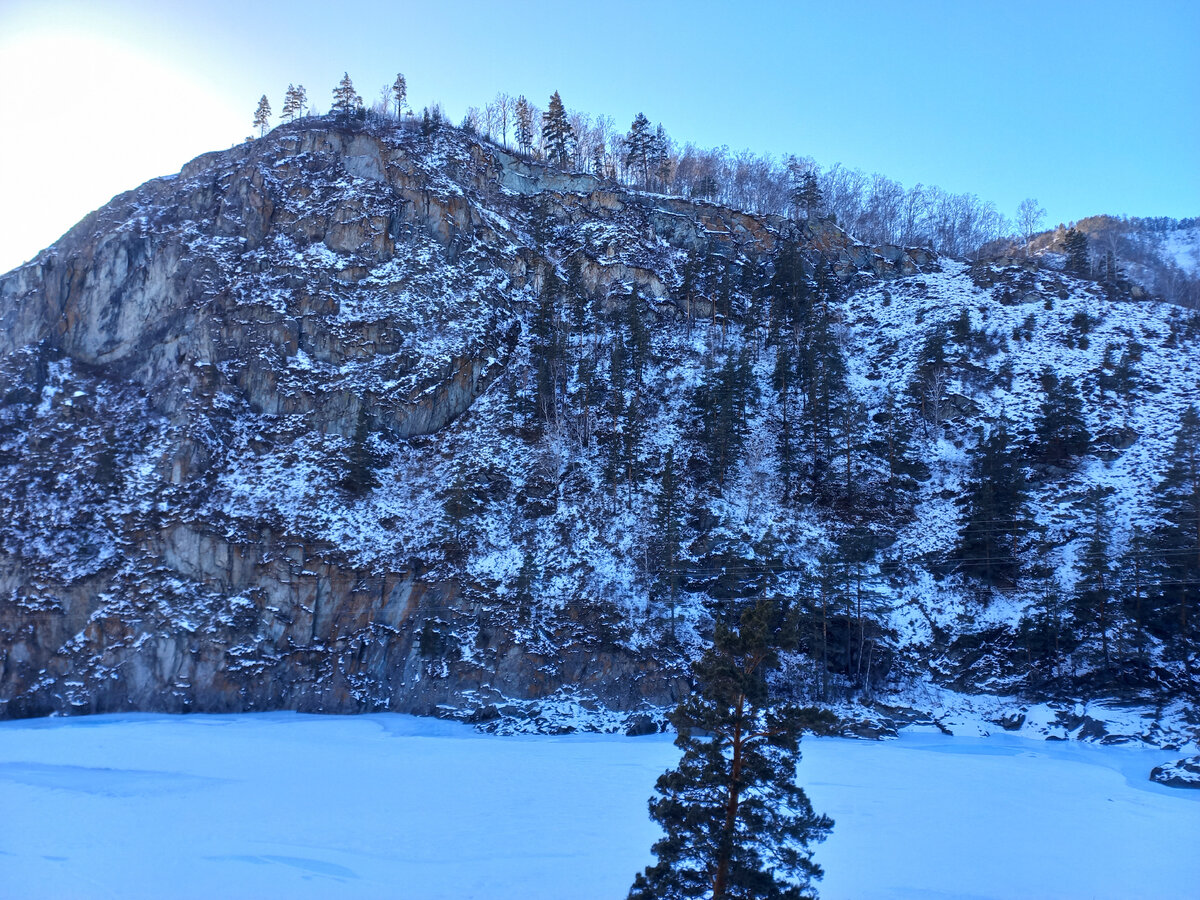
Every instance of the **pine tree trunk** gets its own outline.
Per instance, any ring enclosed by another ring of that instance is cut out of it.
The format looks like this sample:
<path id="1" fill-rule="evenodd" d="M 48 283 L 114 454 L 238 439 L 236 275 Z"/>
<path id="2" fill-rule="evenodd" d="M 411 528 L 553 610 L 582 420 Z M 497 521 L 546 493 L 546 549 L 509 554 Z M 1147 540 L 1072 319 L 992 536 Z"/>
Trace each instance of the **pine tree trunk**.
<path id="1" fill-rule="evenodd" d="M 733 753 L 729 779 L 725 821 L 718 853 L 717 867 L 713 883 L 712 900 L 721 900 L 725 895 L 728 879 L 730 847 L 735 829 L 740 797 L 739 780 L 743 763 L 742 752 L 743 740 L 741 726 L 745 703 L 745 695 L 739 695 L 732 743 Z"/>

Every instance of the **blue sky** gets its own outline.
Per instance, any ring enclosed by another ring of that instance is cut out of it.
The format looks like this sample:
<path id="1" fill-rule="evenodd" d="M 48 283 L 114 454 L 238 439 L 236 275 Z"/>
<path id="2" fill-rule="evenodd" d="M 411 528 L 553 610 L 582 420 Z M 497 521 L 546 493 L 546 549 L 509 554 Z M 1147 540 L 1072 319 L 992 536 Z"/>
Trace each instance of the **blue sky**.
<path id="1" fill-rule="evenodd" d="M 304 83 L 312 99 L 324 103 L 344 70 L 368 100 L 403 70 L 416 107 L 437 100 L 457 122 L 468 105 L 481 105 L 498 90 L 525 94 L 540 104 L 556 89 L 570 108 L 611 115 L 622 128 L 641 110 L 677 139 L 833 162 L 991 199 L 1010 217 L 1023 197 L 1038 197 L 1051 224 L 1097 213 L 1194 216 L 1200 207 L 1200 2 L 987 3 L 983 2 L 600 3 L 400 2 L 237 2 L 151 3 L 144 0 L 1 0 L 0 5 L 0 117 L 10 135 L 0 155 L 0 271 L 24 260 L 114 194 L 246 136 L 257 99 L 265 91 L 277 111 L 288 82 Z"/>

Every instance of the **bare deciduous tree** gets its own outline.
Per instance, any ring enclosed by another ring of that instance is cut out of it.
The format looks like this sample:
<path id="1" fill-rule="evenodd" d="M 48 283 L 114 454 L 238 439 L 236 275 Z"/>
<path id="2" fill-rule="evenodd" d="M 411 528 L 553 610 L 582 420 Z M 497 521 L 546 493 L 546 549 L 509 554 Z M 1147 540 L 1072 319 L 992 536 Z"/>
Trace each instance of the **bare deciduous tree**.
<path id="1" fill-rule="evenodd" d="M 1025 243 L 1025 252 L 1028 256 L 1030 240 L 1037 231 L 1046 214 L 1046 210 L 1040 207 L 1037 200 L 1033 198 L 1026 198 L 1019 204 L 1016 215 L 1016 224 Z"/>

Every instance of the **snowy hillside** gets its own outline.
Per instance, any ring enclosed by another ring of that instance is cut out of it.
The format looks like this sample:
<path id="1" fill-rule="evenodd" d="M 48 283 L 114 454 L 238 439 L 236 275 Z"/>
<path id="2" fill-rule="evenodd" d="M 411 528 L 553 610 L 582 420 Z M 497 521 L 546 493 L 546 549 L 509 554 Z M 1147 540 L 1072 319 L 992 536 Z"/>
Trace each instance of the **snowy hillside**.
<path id="1" fill-rule="evenodd" d="M 0 497 L 1 715 L 123 710 L 403 710 L 457 717 L 495 729 L 656 728 L 687 685 L 688 664 L 720 617 L 759 593 L 786 598 L 804 637 L 779 690 L 839 709 L 846 730 L 881 734 L 911 721 L 952 723 L 963 708 L 1032 733 L 1184 740 L 1196 687 L 1195 613 L 1176 628 L 1167 571 L 1181 548 L 1143 549 L 1140 536 L 1164 534 L 1163 484 L 1179 461 L 1177 434 L 1200 387 L 1200 320 L 1180 307 L 1131 299 L 1030 262 L 964 263 L 898 247 L 865 248 L 825 220 L 793 222 L 638 192 L 520 159 L 450 128 L 393 130 L 323 119 L 291 125 L 116 199 L 31 263 L 0 280 L 0 465 L 11 490 Z M 984 444 L 1010 432 L 1024 497 L 1019 511 L 982 527 L 1003 539 L 1003 572 L 978 575 L 969 519 Z M 1087 447 L 1051 458 L 1044 446 L 1046 409 L 1068 394 L 1080 402 Z M 1086 585 L 1102 518 L 1107 576 L 1102 603 Z M 1095 712 L 1130 700 L 1156 711 L 1145 720 Z"/>

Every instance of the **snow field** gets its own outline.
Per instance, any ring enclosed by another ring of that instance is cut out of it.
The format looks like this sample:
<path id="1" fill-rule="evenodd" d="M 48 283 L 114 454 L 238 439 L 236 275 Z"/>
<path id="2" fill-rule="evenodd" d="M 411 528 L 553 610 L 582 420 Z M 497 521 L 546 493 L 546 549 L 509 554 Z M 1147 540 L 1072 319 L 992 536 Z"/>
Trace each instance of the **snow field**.
<path id="1" fill-rule="evenodd" d="M 236 716 L 117 715 L 0 723 L 0 891 L 4 898 L 395 898 L 615 898 L 624 896 L 635 872 L 648 863 L 657 829 L 645 810 L 656 777 L 678 758 L 668 735 L 632 739 L 607 735 L 486 737 L 463 725 L 389 714 L 337 718 L 274 713 Z M 816 852 L 827 873 L 820 892 L 825 900 L 855 897 L 1190 897 L 1200 883 L 1200 795 L 1149 783 L 1149 769 L 1178 752 L 1035 741 L 1009 736 L 968 738 L 908 732 L 896 742 L 806 738 L 800 778 L 818 810 L 835 817 L 834 833 Z"/>

